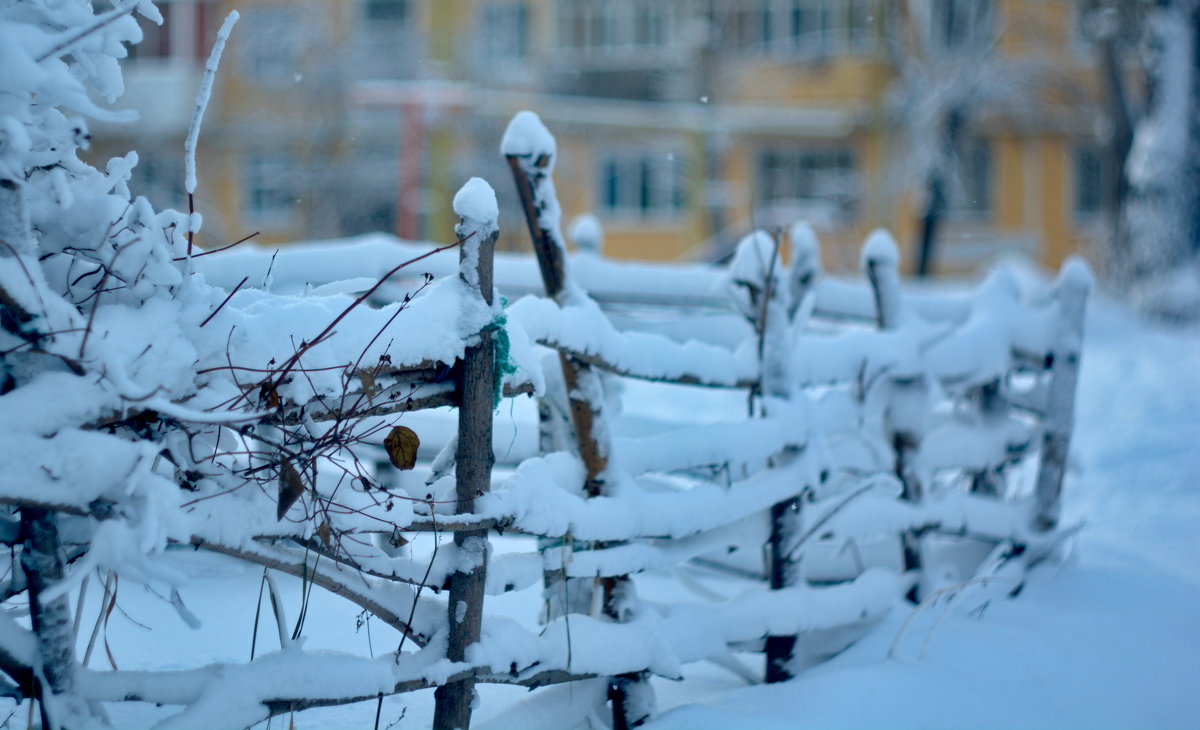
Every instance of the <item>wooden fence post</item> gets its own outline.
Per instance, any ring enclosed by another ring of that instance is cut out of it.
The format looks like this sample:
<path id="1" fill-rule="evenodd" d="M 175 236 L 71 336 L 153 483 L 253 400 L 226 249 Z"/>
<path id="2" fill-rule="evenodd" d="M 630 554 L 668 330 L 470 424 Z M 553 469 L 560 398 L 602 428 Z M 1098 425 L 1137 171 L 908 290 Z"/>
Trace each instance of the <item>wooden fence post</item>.
<path id="1" fill-rule="evenodd" d="M 788 272 L 789 303 L 788 308 L 789 318 L 794 324 L 798 316 L 807 316 L 803 309 L 805 302 L 813 293 L 817 283 L 823 272 L 820 254 L 819 241 L 814 230 L 807 222 L 799 222 L 790 227 L 789 236 L 791 242 L 792 262 Z"/>
<path id="2" fill-rule="evenodd" d="M 1074 419 L 1074 402 L 1079 369 L 1086 303 L 1094 280 L 1088 266 L 1081 259 L 1073 258 L 1064 264 L 1056 285 L 1057 313 L 1054 336 L 1050 351 L 1050 365 L 1051 371 L 1040 461 L 1035 488 L 1036 511 L 1033 526 L 1037 531 L 1049 531 L 1057 528 L 1061 507 L 1062 482 L 1065 472 Z"/>
<path id="3" fill-rule="evenodd" d="M 885 416 L 885 423 L 894 453 L 894 471 L 902 486 L 902 499 L 916 503 L 922 500 L 922 482 L 915 464 L 922 435 L 928 387 L 920 375 L 913 377 L 893 377 L 891 402 Z M 896 245 L 890 234 L 878 229 L 869 236 L 862 253 L 862 267 L 870 283 L 874 297 L 877 323 L 880 330 L 891 331 L 900 328 L 902 314 L 901 291 L 898 271 L 899 257 Z M 900 538 L 904 571 L 916 571 L 922 568 L 919 535 L 907 530 Z M 919 599 L 919 581 L 908 597 L 913 600 Z"/>
<path id="4" fill-rule="evenodd" d="M 456 479 L 457 513 L 473 513 L 475 497 L 489 490 L 493 463 L 492 432 L 495 391 L 495 347 L 491 331 L 486 329 L 477 334 L 478 342 L 467 347 L 459 370 L 457 384 L 460 395 L 456 460 Z M 498 234 L 498 211 L 494 190 L 480 178 L 472 178 L 454 198 L 454 209 L 461 219 L 455 230 L 461 241 L 459 275 L 472 292 L 477 291 L 489 308 L 493 303 L 493 253 Z M 480 639 L 486 573 L 489 551 L 487 529 L 456 531 L 454 541 L 460 555 L 458 570 L 450 577 L 448 659 L 454 662 L 466 662 L 466 649 Z M 473 677 L 439 686 L 435 692 L 434 727 L 438 729 L 469 728 L 475 684 Z"/>
<path id="5" fill-rule="evenodd" d="M 510 123 L 501 144 L 501 151 L 510 166 L 529 231 L 547 295 L 561 305 L 569 304 L 583 295 L 569 282 L 565 265 L 566 253 L 560 223 L 561 213 L 551 177 L 556 151 L 555 140 L 533 112 L 519 112 Z M 578 449 L 586 471 L 585 492 L 590 497 L 602 496 L 606 490 L 605 478 L 611 446 L 607 430 L 602 427 L 603 387 L 598 373 L 590 365 L 560 352 L 560 362 Z M 609 697 L 612 703 L 614 730 L 621 730 L 642 725 L 654 711 L 655 701 L 647 670 L 623 674 L 611 679 Z M 601 612 L 612 621 L 629 621 L 636 602 L 636 593 L 629 575 L 601 577 L 598 588 L 602 591 Z M 591 546 L 597 550 L 612 544 L 596 543 Z"/>
<path id="6" fill-rule="evenodd" d="M 1001 379 L 995 379 L 972 390 L 973 400 L 977 402 L 979 416 L 983 424 L 994 427 L 1007 419 L 1010 406 Z M 1004 494 L 1004 464 L 995 466 L 985 467 L 971 474 L 971 493 L 989 497 L 1002 498 Z"/>
<path id="7" fill-rule="evenodd" d="M 69 599 L 65 594 L 46 600 L 44 592 L 64 579 L 65 569 L 56 513 L 46 508 L 23 506 L 21 512 L 22 565 L 28 584 L 31 625 L 37 642 L 38 658 L 35 674 L 41 681 L 38 689 L 41 706 L 42 726 L 46 728 L 65 728 L 89 723 L 89 711 L 75 689 L 77 667 Z"/>
<path id="8" fill-rule="evenodd" d="M 790 394 L 788 371 L 790 321 L 797 311 L 787 301 L 794 291 L 800 297 L 806 293 L 813 274 L 811 257 L 789 272 L 786 282 L 779 254 L 779 239 L 757 230 L 740 240 L 731 267 L 731 294 L 735 305 L 752 324 L 759 339 L 759 395 L 786 399 Z M 792 550 L 801 531 L 800 518 L 801 500 L 797 495 L 772 505 L 770 512 L 770 532 L 767 545 L 769 587 L 775 591 L 797 585 L 798 565 Z M 794 677 L 791 668 L 797 636 L 766 636 L 765 647 L 766 663 L 764 680 L 768 683 L 786 681 Z M 768 407 L 765 399 L 757 412 L 764 415 Z"/>

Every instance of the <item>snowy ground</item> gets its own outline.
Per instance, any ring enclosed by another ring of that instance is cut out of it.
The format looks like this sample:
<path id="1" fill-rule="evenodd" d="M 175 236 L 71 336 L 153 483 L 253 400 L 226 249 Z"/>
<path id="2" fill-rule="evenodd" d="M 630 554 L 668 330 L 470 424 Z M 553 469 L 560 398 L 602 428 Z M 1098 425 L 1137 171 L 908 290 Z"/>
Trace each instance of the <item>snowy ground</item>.
<path id="1" fill-rule="evenodd" d="M 716 728 L 945 727 L 1200 728 L 1200 425 L 1200 328 L 1166 330 L 1146 324 L 1113 303 L 1100 300 L 1090 310 L 1083 366 L 1073 464 L 1066 489 L 1067 520 L 1087 520 L 1064 563 L 1038 568 L 1017 600 L 1005 600 L 1003 586 L 968 592 L 951 611 L 936 605 L 915 620 L 894 652 L 889 651 L 911 611 L 900 606 L 866 638 L 830 662 L 785 685 L 754 686 L 711 664 L 689 665 L 684 682 L 656 681 L 662 714 L 649 726 L 656 730 Z M 179 668 L 217 661 L 247 659 L 261 574 L 213 554 L 175 552 L 199 576 L 181 592 L 190 609 L 204 621 L 203 630 L 188 630 L 168 604 L 140 586 L 124 585 L 106 631 L 113 658 L 121 668 Z M 587 686 L 559 687 L 530 694 L 521 688 L 484 686 L 475 725 L 482 728 L 564 728 L 563 706 L 588 698 Z M 381 653 L 395 648 L 397 635 L 373 622 L 359 627 L 355 609 L 316 590 L 306 623 L 307 647 Z M 386 699 L 378 727 L 430 727 L 432 692 Z M 295 728 L 371 727 L 375 719 L 375 702 L 311 712 L 295 716 Z M 146 726 L 171 713 L 170 709 L 128 703 L 111 708 L 116 727 Z M 488 610 L 535 620 L 536 590 L 489 599 Z M 278 648 L 266 600 L 257 648 L 258 654 Z M 288 615 L 294 621 L 299 600 L 299 582 L 282 581 Z M 86 644 L 99 598 L 92 589 L 81 634 L 81 654 Z M 108 667 L 102 638 L 92 653 L 91 667 Z M 649 580 L 641 590 L 652 597 L 670 584 Z M 652 410 L 661 406 L 639 399 L 637 408 Z"/>

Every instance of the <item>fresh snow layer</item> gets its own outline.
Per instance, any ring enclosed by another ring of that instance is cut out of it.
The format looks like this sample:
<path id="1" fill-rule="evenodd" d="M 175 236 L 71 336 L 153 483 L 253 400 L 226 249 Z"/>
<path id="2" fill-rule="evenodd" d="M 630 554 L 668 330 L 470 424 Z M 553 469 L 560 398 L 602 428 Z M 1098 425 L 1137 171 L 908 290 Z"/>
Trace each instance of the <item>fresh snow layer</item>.
<path id="1" fill-rule="evenodd" d="M 453 200 L 453 211 L 462 218 L 471 220 L 477 223 L 495 222 L 498 218 L 499 211 L 495 193 L 491 186 L 481 178 L 471 177 L 456 194 Z"/>
<path id="2" fill-rule="evenodd" d="M 556 140 L 542 122 L 536 113 L 529 111 L 521 111 L 514 116 L 505 130 L 500 147 L 501 155 L 532 156 L 548 155 L 552 157 L 556 154 Z"/>

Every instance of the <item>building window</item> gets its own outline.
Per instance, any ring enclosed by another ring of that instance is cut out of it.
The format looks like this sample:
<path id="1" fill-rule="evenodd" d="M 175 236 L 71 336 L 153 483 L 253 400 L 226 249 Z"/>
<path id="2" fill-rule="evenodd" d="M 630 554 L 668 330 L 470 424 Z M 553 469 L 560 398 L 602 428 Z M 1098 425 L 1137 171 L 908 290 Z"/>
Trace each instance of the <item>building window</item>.
<path id="1" fill-rule="evenodd" d="M 801 206 L 805 208 L 824 207 L 833 216 L 848 217 L 853 215 L 859 196 L 854 152 L 850 147 L 834 147 L 781 147 L 764 149 L 759 156 L 759 201 L 769 207 L 784 207 Z"/>
<path id="2" fill-rule="evenodd" d="M 740 0 L 733 11 L 731 19 L 732 25 L 731 34 L 737 47 L 751 51 L 764 51 L 771 41 L 772 24 L 771 19 L 771 0 Z"/>
<path id="3" fill-rule="evenodd" d="M 482 5 L 481 14 L 485 53 L 488 58 L 497 59 L 522 59 L 528 56 L 529 18 L 528 5 L 524 2 L 489 2 Z"/>
<path id="4" fill-rule="evenodd" d="M 1073 150 L 1074 189 L 1072 198 L 1074 215 L 1083 218 L 1093 216 L 1101 212 L 1103 195 L 1102 189 L 1105 181 L 1105 172 L 1101 152 L 1095 145 L 1080 145 Z"/>
<path id="5" fill-rule="evenodd" d="M 932 0 L 930 16 L 932 36 L 946 48 L 963 48 L 989 40 L 992 36 L 994 11 L 992 0 Z"/>
<path id="6" fill-rule="evenodd" d="M 808 55 L 827 55 L 836 44 L 835 24 L 836 4 L 833 0 L 791 0 L 789 11 L 788 41 L 795 51 Z"/>
<path id="7" fill-rule="evenodd" d="M 634 23 L 634 45 L 645 47 L 660 47 L 666 44 L 668 39 L 667 31 L 669 19 L 669 13 L 668 8 L 659 3 L 640 3 L 635 6 Z"/>
<path id="8" fill-rule="evenodd" d="M 167 58 L 171 55 L 170 30 L 172 26 L 173 4 L 169 3 L 164 3 L 157 5 L 164 22 L 160 25 L 139 16 L 138 21 L 144 37 L 141 42 L 130 47 L 129 52 L 129 59 Z"/>
<path id="9" fill-rule="evenodd" d="M 955 215 L 968 216 L 981 216 L 989 214 L 992 209 L 991 179 L 992 165 L 991 149 L 987 140 L 974 138 L 966 141 L 960 145 L 955 161 L 954 175 L 947 194 L 947 212 Z"/>
<path id="10" fill-rule="evenodd" d="M 598 157 L 598 179 L 599 209 L 606 216 L 629 220 L 674 220 L 680 216 L 684 205 L 681 158 L 677 154 L 664 152 L 657 148 L 653 150 L 645 149 L 621 149 L 602 152 Z"/>
<path id="11" fill-rule="evenodd" d="M 249 153 L 244 157 L 243 182 L 243 214 L 247 220 L 283 226 L 290 224 L 297 203 L 296 182 L 297 167 L 291 154 L 285 151 Z"/>
<path id="12" fill-rule="evenodd" d="M 844 4 L 846 12 L 845 37 L 848 48 L 857 51 L 867 50 L 872 47 L 875 36 L 872 31 L 875 18 L 874 11 L 871 6 L 871 0 L 849 0 Z"/>
<path id="13" fill-rule="evenodd" d="M 607 55 L 618 49 L 662 49 L 671 43 L 672 24 L 679 6 L 660 0 L 556 0 L 555 9 L 558 47 L 591 55 Z"/>
<path id="14" fill-rule="evenodd" d="M 751 53 L 779 52 L 807 57 L 824 57 L 836 53 L 868 50 L 877 36 L 872 29 L 876 23 L 875 8 L 877 0 L 731 0 L 716 10 L 716 21 L 722 29 L 727 44 Z"/>
<path id="15" fill-rule="evenodd" d="M 408 24 L 410 16 L 410 0 L 363 0 L 363 17 L 369 23 L 383 23 L 403 27 Z"/>
<path id="16" fill-rule="evenodd" d="M 143 17 L 137 18 L 144 37 L 142 41 L 129 47 L 129 59 L 183 59 L 202 62 L 206 59 L 215 36 L 215 29 L 210 26 L 213 19 L 210 0 L 177 0 L 165 2 L 161 0 L 156 4 L 163 18 L 163 24 L 157 24 Z"/>
<path id="17" fill-rule="evenodd" d="M 139 160 L 132 174 L 130 188 L 145 196 L 157 207 L 179 207 L 186 202 L 186 195 L 184 191 L 184 169 L 181 157 L 173 147 L 165 149 L 144 146 L 139 155 Z"/>

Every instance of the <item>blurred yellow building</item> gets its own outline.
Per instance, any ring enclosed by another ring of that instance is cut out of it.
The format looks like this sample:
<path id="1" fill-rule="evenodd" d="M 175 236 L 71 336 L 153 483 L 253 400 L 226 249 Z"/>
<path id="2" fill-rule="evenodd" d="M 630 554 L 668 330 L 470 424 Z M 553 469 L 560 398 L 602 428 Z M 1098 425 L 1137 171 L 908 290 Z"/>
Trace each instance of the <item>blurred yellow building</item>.
<path id="1" fill-rule="evenodd" d="M 808 219 L 822 236 L 827 267 L 853 268 L 859 242 L 873 227 L 888 227 L 907 250 L 917 236 L 930 152 L 940 131 L 921 130 L 918 115 L 935 108 L 948 83 L 984 85 L 947 159 L 947 209 L 938 252 L 939 271 L 967 271 L 1003 251 L 1020 251 L 1053 266 L 1100 234 L 1098 161 L 1094 141 L 1099 130 L 1092 55 L 1079 30 L 1081 13 L 1073 0 L 238 0 L 167 0 L 165 26 L 151 29 L 126 71 L 131 105 L 144 111 L 141 127 L 98 132 L 105 153 L 133 146 L 143 151 L 138 183 L 160 196 L 159 205 L 180 205 L 181 144 L 199 74 L 214 28 L 231 8 L 242 14 L 228 45 L 202 137 L 198 202 L 212 244 L 261 230 L 263 242 L 310 240 L 388 229 L 408 238 L 447 240 L 452 236 L 451 196 L 473 174 L 489 179 L 500 196 L 506 247 L 524 246 L 523 223 L 498 145 L 506 121 L 521 108 L 537 111 L 559 141 L 558 186 L 566 220 L 588 210 L 605 224 L 606 255 L 650 259 L 719 259 L 746 231 Z M 967 22 L 987 24 L 983 34 L 963 34 Z M 977 47 L 965 55 L 950 52 L 964 39 Z"/>

